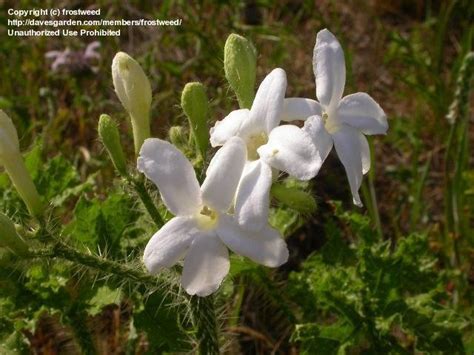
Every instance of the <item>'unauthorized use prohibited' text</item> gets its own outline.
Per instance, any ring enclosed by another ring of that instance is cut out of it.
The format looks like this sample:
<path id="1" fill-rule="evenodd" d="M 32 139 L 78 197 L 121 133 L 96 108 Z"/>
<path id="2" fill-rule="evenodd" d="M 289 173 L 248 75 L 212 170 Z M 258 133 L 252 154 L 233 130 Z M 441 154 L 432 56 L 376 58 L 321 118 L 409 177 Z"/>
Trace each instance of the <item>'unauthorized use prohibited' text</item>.
<path id="1" fill-rule="evenodd" d="M 146 27 L 182 26 L 182 18 L 170 19 L 151 19 L 147 18 L 129 19 L 109 19 L 101 18 L 101 9 L 68 9 L 62 8 L 40 9 L 15 9 L 11 8 L 7 10 L 7 17 L 8 35 L 18 37 L 61 37 L 59 36 L 70 37 L 84 36 L 87 37 L 117 37 L 121 35 L 121 27 L 126 27 L 135 26 Z"/>

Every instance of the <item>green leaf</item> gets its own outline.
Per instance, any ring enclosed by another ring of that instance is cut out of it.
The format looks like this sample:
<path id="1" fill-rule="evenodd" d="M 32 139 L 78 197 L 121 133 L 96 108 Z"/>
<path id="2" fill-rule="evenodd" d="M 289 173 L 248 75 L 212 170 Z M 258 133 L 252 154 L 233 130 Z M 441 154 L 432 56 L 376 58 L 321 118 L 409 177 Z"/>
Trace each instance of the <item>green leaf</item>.
<path id="1" fill-rule="evenodd" d="M 101 217 L 100 202 L 96 200 L 89 201 L 85 196 L 81 196 L 74 209 L 74 221 L 67 226 L 65 230 L 66 234 L 70 233 L 74 239 L 80 242 L 91 246 L 95 246 L 99 237 L 100 230 L 98 230 L 100 226 L 98 221 Z"/>
<path id="2" fill-rule="evenodd" d="M 62 206 L 69 198 L 79 196 L 85 192 L 92 190 L 96 183 L 95 179 L 98 173 L 93 174 L 89 175 L 86 181 L 72 187 L 67 188 L 61 193 L 52 198 L 50 202 L 52 206 L 58 207 Z"/>
<path id="3" fill-rule="evenodd" d="M 116 193 L 110 195 L 106 200 L 101 201 L 97 198 L 90 200 L 83 196 L 79 199 L 74 210 L 74 219 L 65 229 L 65 233 L 70 234 L 72 238 L 94 249 L 98 246 L 102 249 L 114 254 L 119 251 L 120 240 L 129 227 L 131 227 L 138 217 L 138 213 L 134 206 L 133 202 L 128 195 L 121 193 Z"/>
<path id="4" fill-rule="evenodd" d="M 58 155 L 47 162 L 40 173 L 38 175 L 35 181 L 39 194 L 45 199 L 49 201 L 54 197 L 63 194 L 67 189 L 79 184 L 79 174 L 73 165 L 61 155 Z"/>
<path id="5" fill-rule="evenodd" d="M 300 227 L 304 224 L 304 220 L 298 212 L 292 209 L 281 207 L 277 208 L 270 208 L 269 224 L 273 227 L 277 229 L 282 235 L 286 237 L 290 235 Z"/>
<path id="6" fill-rule="evenodd" d="M 150 343 L 150 353 L 156 354 L 165 352 L 176 353 L 182 353 L 191 351 L 190 335 L 186 331 L 181 325 L 182 321 L 179 317 L 179 314 L 186 311 L 178 303 L 173 310 L 169 309 L 167 305 L 172 302 L 172 297 L 163 298 L 161 293 L 154 293 L 147 298 L 143 308 L 134 314 L 134 324 L 137 328 L 146 332 Z"/>
<path id="7" fill-rule="evenodd" d="M 113 289 L 106 285 L 105 285 L 98 288 L 95 295 L 88 301 L 88 309 L 90 314 L 94 315 L 102 311 L 103 307 L 110 304 L 118 304 L 122 297 L 122 292 L 120 288 L 115 288 Z"/>
<path id="8" fill-rule="evenodd" d="M 337 323 L 325 326 L 319 325 L 314 323 L 300 324 L 296 325 L 295 331 L 291 337 L 291 341 L 299 343 L 301 354 L 319 354 L 324 355 L 339 354 L 341 347 L 347 345 L 353 335 L 354 329 L 350 324 L 343 322 L 337 322 Z"/>

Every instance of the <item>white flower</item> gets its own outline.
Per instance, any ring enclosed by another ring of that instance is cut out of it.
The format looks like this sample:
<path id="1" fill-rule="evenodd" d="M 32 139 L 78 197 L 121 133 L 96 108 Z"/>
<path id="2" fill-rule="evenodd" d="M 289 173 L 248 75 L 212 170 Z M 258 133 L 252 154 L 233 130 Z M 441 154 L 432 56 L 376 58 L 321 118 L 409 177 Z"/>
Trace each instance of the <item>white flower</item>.
<path id="1" fill-rule="evenodd" d="M 244 143 L 239 137 L 231 138 L 215 155 L 206 172 L 206 178 L 200 188 L 192 165 L 179 150 L 168 142 L 158 139 L 147 139 L 141 149 L 138 161 L 138 170 L 142 172 L 158 186 L 163 201 L 167 207 L 175 216 L 154 235 L 146 246 L 144 254 L 144 262 L 150 273 L 157 273 L 163 268 L 172 266 L 185 255 L 181 282 L 185 290 L 192 295 L 206 296 L 216 291 L 229 270 L 229 258 L 226 246 L 236 253 L 247 257 L 258 263 L 275 268 L 287 261 L 288 255 L 286 244 L 277 231 L 269 227 L 264 229 L 257 235 L 242 230 L 230 215 L 226 214 L 232 203 L 245 163 L 246 151 Z"/>
<path id="2" fill-rule="evenodd" d="M 282 119 L 289 121 L 296 120 L 306 120 L 304 130 L 310 133 L 319 153 L 318 162 L 323 163 L 334 145 L 338 156 L 344 166 L 349 182 L 354 202 L 358 207 L 362 205 L 358 191 L 362 182 L 362 176 L 370 170 L 370 154 L 368 142 L 364 135 L 386 134 L 388 127 L 386 116 L 382 109 L 368 94 L 361 92 L 342 97 L 345 84 L 345 65 L 344 54 L 338 41 L 330 31 L 323 29 L 317 35 L 313 58 L 313 67 L 316 80 L 316 95 L 319 101 L 301 98 L 289 98 L 285 100 Z"/>
<path id="3" fill-rule="evenodd" d="M 249 230 L 257 231 L 265 227 L 268 223 L 269 199 L 269 192 L 272 181 L 272 168 L 285 172 L 292 176 L 302 180 L 308 180 L 315 176 L 319 165 L 317 161 L 317 152 L 309 134 L 294 125 L 287 125 L 279 126 L 287 83 L 285 71 L 277 67 L 262 82 L 257 92 L 251 109 L 242 109 L 233 111 L 221 121 L 217 122 L 210 132 L 211 145 L 215 147 L 223 144 L 233 137 L 237 136 L 243 139 L 247 147 L 247 163 L 239 186 L 235 203 L 235 214 L 239 224 Z"/>

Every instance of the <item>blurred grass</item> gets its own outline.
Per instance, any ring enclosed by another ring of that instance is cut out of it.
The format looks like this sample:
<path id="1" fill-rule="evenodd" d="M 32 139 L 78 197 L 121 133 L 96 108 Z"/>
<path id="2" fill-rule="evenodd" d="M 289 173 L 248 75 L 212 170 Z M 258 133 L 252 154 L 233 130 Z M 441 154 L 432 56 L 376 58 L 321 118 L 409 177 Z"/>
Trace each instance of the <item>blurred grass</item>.
<path id="1" fill-rule="evenodd" d="M 390 130 L 387 136 L 372 138 L 374 168 L 364 187 L 365 205 L 380 235 L 394 240 L 411 231 L 429 232 L 432 248 L 445 267 L 449 266 L 452 248 L 445 207 L 445 177 L 453 175 L 446 152 L 451 126 L 446 117 L 455 92 L 456 80 L 463 58 L 472 49 L 474 34 L 474 4 L 470 0 L 448 1 L 368 1 L 220 1 L 199 1 L 192 4 L 186 1 L 137 2 L 93 1 L 43 1 L 40 7 L 36 1 L 2 1 L 0 11 L 1 23 L 6 24 L 6 8 L 60 7 L 101 8 L 103 18 L 138 18 L 183 19 L 182 27 L 142 28 L 122 28 L 121 38 L 99 38 L 101 59 L 96 73 L 52 73 L 49 62 L 44 56 L 48 50 L 81 50 L 94 38 L 8 38 L 4 25 L 0 26 L 0 108 L 8 110 L 17 125 L 23 148 L 27 149 L 42 135 L 46 153 L 52 157 L 59 151 L 74 161 L 83 177 L 99 169 L 104 181 L 114 173 L 98 143 L 96 129 L 99 116 L 104 111 L 119 120 L 128 152 L 134 151 L 126 117 L 113 91 L 110 68 L 113 56 L 118 50 L 126 51 L 140 62 L 149 76 L 153 87 L 152 131 L 155 136 L 165 137 L 170 126 L 186 122 L 179 104 L 182 89 L 187 82 L 200 81 L 207 87 L 212 120 L 220 119 L 238 104 L 225 81 L 223 69 L 223 48 L 227 36 L 234 32 L 252 39 L 258 51 L 258 82 L 275 66 L 287 70 L 289 86 L 287 96 L 315 97 L 315 90 L 311 62 L 316 32 L 326 26 L 339 38 L 345 51 L 348 76 L 346 92 L 366 91 L 380 103 L 389 117 Z M 456 266 L 460 271 L 461 306 L 472 307 L 474 272 L 472 260 L 474 254 L 473 239 L 473 155 L 467 144 L 474 136 L 471 94 L 463 135 L 465 143 L 462 171 L 456 171 L 457 178 L 462 180 L 462 205 L 459 212 L 464 216 L 463 231 L 456 235 L 460 256 Z M 320 201 L 340 199 L 349 209 L 351 200 L 342 168 L 334 157 L 330 157 L 316 182 L 315 190 Z"/>

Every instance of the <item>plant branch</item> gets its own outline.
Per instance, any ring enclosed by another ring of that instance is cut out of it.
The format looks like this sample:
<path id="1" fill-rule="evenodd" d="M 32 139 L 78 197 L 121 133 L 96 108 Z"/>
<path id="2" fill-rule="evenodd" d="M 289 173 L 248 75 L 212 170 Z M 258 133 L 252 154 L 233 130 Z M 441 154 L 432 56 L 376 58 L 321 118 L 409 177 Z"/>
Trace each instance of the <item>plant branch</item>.
<path id="1" fill-rule="evenodd" d="M 29 257 L 55 258 L 59 258 L 92 268 L 101 272 L 111 274 L 125 278 L 135 282 L 138 282 L 150 287 L 157 287 L 157 278 L 141 271 L 111 260 L 106 259 L 90 254 L 86 254 L 78 251 L 63 242 L 56 241 L 52 247 L 39 250 L 30 251 Z M 171 287 L 173 285 L 165 285 Z M 161 280 L 160 282 L 165 282 Z"/>
<path id="2" fill-rule="evenodd" d="M 174 288 L 178 287 L 170 283 L 166 284 L 165 280 L 158 281 L 156 277 L 112 260 L 105 259 L 98 256 L 77 251 L 72 247 L 54 238 L 51 234 L 44 230 L 47 235 L 49 241 L 53 241 L 51 247 L 39 250 L 30 251 L 29 257 L 52 258 L 50 259 L 59 258 L 79 264 L 93 269 L 103 273 L 110 274 L 136 282 L 155 289 L 159 286 L 168 290 Z M 215 312 L 214 300 L 212 296 L 203 298 L 195 296 L 187 297 L 192 314 L 192 320 L 196 330 L 196 337 L 199 344 L 200 354 L 210 355 L 219 354 L 219 347 L 218 330 Z M 175 293 L 179 293 L 178 289 Z"/>
<path id="3" fill-rule="evenodd" d="M 127 181 L 132 184 L 140 199 L 151 217 L 158 228 L 160 228 L 164 225 L 164 221 L 153 201 L 145 186 L 145 184 L 142 179 L 129 177 L 128 176 Z"/>
<path id="4" fill-rule="evenodd" d="M 190 299 L 190 303 L 193 321 L 194 324 L 197 329 L 197 338 L 199 342 L 199 353 L 202 355 L 212 355 L 219 354 L 219 343 L 214 302 L 214 297 L 212 296 L 202 297 L 192 296 Z"/>

